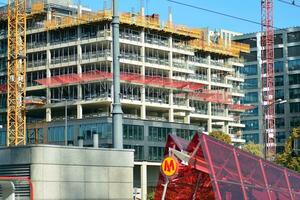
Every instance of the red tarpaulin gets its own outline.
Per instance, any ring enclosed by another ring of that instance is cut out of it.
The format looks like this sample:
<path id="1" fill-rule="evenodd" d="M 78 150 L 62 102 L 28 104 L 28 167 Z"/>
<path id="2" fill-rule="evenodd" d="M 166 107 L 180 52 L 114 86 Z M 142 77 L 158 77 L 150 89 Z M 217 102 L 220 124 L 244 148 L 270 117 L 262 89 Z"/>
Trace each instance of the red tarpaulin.
<path id="1" fill-rule="evenodd" d="M 170 155 L 177 158 L 179 165 L 179 169 L 177 173 L 174 177 L 170 178 L 167 187 L 165 199 L 170 200 L 228 200 L 296 200 L 300 199 L 300 174 L 282 167 L 243 151 L 231 145 L 226 144 L 204 134 L 196 134 L 190 143 L 173 135 L 169 135 L 165 150 L 165 156 Z M 161 200 L 165 182 L 166 184 L 166 178 L 161 172 L 155 194 L 155 200 Z M 179 152 L 185 152 L 189 157 L 188 163 L 184 165 L 180 158 L 175 156 L 173 149 Z"/>

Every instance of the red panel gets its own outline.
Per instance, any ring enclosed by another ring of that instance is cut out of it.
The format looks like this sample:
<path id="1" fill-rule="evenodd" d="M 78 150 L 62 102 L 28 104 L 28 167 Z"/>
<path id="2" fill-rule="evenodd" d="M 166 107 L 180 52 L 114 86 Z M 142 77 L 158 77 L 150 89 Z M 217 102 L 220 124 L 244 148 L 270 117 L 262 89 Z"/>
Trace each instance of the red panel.
<path id="1" fill-rule="evenodd" d="M 264 164 L 264 169 L 267 177 L 268 185 L 272 188 L 280 188 L 284 189 L 288 191 L 287 183 L 285 177 L 284 171 L 283 168 L 277 166 L 268 162 Z"/>
<path id="2" fill-rule="evenodd" d="M 244 195 L 242 190 L 241 185 L 238 184 L 218 181 L 218 183 L 220 190 L 222 200 L 240 200 L 244 199 Z"/>
<path id="3" fill-rule="evenodd" d="M 166 154 L 168 154 L 169 148 L 174 148 L 179 151 L 183 150 L 189 153 L 191 158 L 188 166 L 181 165 L 178 171 L 177 177 L 171 179 L 167 188 L 166 199 L 171 200 L 207 199 L 232 200 L 240 200 L 244 199 L 251 200 L 295 200 L 300 199 L 300 175 L 292 171 L 289 171 L 270 162 L 264 161 L 260 158 L 245 152 L 232 146 L 216 140 L 204 134 L 200 135 L 196 134 L 190 143 L 175 136 L 169 136 L 166 145 Z M 156 191 L 155 199 L 160 200 L 162 196 L 163 188 L 162 184 L 166 182 L 165 177 L 160 176 Z"/>
<path id="4" fill-rule="evenodd" d="M 233 146 L 225 145 L 211 138 L 207 137 L 207 142 L 208 148 L 212 162 L 214 170 L 216 172 L 216 176 L 217 180 L 231 181 L 240 183 L 240 179 L 238 173 L 237 167 L 235 161 L 234 154 L 232 150 Z"/>
<path id="5" fill-rule="evenodd" d="M 251 185 L 257 187 L 265 187 L 266 185 L 266 183 L 264 181 L 263 174 L 260 167 L 260 164 L 259 159 L 261 158 L 255 157 L 245 152 L 239 151 L 238 154 L 238 158 L 241 169 L 242 177 L 243 177 L 243 181 L 245 185 Z"/>

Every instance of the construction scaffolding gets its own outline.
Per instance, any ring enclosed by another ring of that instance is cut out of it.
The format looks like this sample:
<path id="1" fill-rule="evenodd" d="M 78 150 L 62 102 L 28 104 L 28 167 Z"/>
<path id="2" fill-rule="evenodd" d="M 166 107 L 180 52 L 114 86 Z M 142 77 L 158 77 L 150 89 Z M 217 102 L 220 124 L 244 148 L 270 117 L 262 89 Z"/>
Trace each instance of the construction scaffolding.
<path id="1" fill-rule="evenodd" d="M 133 26 L 159 31 L 163 33 L 169 34 L 173 34 L 183 36 L 189 38 L 188 46 L 192 48 L 200 50 L 219 54 L 229 56 L 239 57 L 241 52 L 250 52 L 250 48 L 249 45 L 235 42 L 231 42 L 229 45 L 225 45 L 224 41 L 220 38 L 217 42 L 213 42 L 211 39 L 207 40 L 206 37 L 205 31 L 201 29 L 189 28 L 185 26 L 172 24 L 173 23 L 168 22 L 163 26 L 160 22 L 159 16 L 154 14 L 149 16 L 144 16 L 137 14 L 127 13 L 120 14 L 120 23 L 122 24 Z M 55 30 L 59 28 L 63 28 L 81 25 L 99 21 L 107 22 L 112 20 L 112 14 L 111 10 L 105 10 L 103 11 L 86 13 L 76 16 L 69 16 L 56 18 L 45 22 L 45 26 L 46 30 Z"/>

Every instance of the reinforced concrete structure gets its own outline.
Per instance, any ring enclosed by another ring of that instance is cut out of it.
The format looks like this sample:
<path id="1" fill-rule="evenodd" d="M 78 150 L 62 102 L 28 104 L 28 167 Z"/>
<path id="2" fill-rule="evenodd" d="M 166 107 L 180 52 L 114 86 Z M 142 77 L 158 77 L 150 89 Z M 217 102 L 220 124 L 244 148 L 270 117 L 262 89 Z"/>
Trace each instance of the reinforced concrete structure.
<path id="1" fill-rule="evenodd" d="M 158 15 L 145 15 L 143 7 L 139 13 L 120 13 L 120 44 L 121 100 L 124 120 L 123 121 L 124 148 L 135 149 L 136 175 L 141 169 L 142 175 L 146 173 L 148 162 L 159 162 L 163 155 L 165 142 L 168 134 L 174 134 L 188 140 L 199 130 L 209 132 L 213 130 L 221 130 L 230 134 L 234 143 L 242 143 L 241 130 L 244 126 L 240 120 L 240 114 L 250 107 L 241 104 L 240 99 L 245 96 L 241 88 L 244 79 L 240 72 L 244 65 L 239 54 L 249 52 L 249 45 L 233 42 L 229 39 L 234 33 L 223 30 L 214 32 L 206 29 L 195 29 L 173 24 L 171 14 L 167 22 L 162 23 Z M 28 6 L 27 27 L 27 99 L 27 143 L 64 144 L 66 130 L 68 144 L 73 145 L 81 144 L 78 139 L 84 139 L 83 146 L 93 146 L 93 135 L 98 135 L 99 147 L 112 147 L 111 103 L 113 98 L 112 83 L 112 41 L 111 26 L 112 14 L 111 9 L 95 12 L 81 6 L 72 6 L 66 3 L 60 4 L 49 1 L 42 3 L 35 1 Z M 1 8 L 0 29 L 0 105 L 0 124 L 4 125 L 0 132 L 1 144 L 5 145 L 7 62 L 6 58 L 7 34 L 7 22 L 5 8 Z M 135 182 L 139 188 L 144 179 Z M 67 109 L 67 123 L 63 120 Z M 158 174 L 158 167 L 152 172 Z M 145 190 L 141 190 L 145 196 Z"/>
<path id="2" fill-rule="evenodd" d="M 284 104 L 277 104 L 275 108 L 276 114 L 276 146 L 277 152 L 283 152 L 285 140 L 287 139 L 292 128 L 297 128 L 300 124 L 300 120 L 299 116 L 300 108 L 300 84 L 299 80 L 300 66 L 300 27 L 292 27 L 275 31 L 274 42 L 275 42 L 274 51 L 275 60 L 274 64 L 275 72 L 275 101 L 278 99 L 286 100 L 288 102 Z M 263 144 L 263 135 L 266 133 L 262 123 L 263 119 L 262 99 L 261 92 L 262 85 L 261 76 L 261 39 L 261 33 L 250 33 L 239 36 L 236 36 L 234 40 L 245 43 L 250 45 L 251 49 L 251 53 L 245 56 L 245 66 L 243 69 L 243 74 L 245 74 L 245 80 L 243 88 L 247 91 L 243 100 L 242 98 L 242 103 L 250 103 L 256 107 L 242 116 L 242 121 L 245 125 L 243 132 L 243 138 L 247 141 L 251 141 Z"/>

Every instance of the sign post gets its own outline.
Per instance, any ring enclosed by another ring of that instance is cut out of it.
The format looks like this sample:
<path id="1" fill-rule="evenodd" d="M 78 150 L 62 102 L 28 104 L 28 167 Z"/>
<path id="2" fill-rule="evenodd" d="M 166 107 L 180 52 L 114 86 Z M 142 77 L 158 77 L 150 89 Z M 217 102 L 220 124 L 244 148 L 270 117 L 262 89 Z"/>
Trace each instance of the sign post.
<path id="1" fill-rule="evenodd" d="M 170 178 L 173 178 L 176 174 L 178 170 L 178 162 L 174 157 L 168 156 L 167 158 L 166 156 L 162 162 L 161 166 L 161 170 L 166 179 L 166 183 L 162 185 L 164 186 L 164 188 L 162 196 L 162 200 L 166 199 L 165 198 L 166 193 Z"/>

